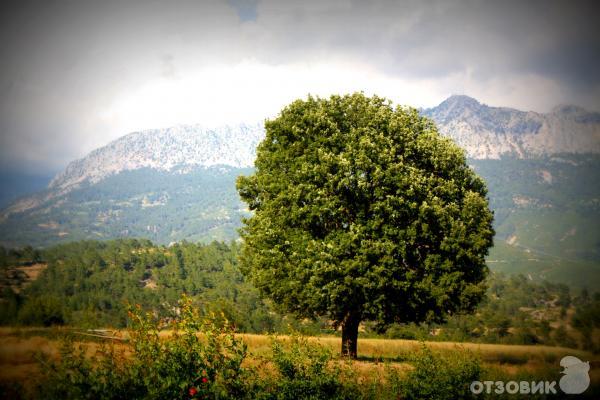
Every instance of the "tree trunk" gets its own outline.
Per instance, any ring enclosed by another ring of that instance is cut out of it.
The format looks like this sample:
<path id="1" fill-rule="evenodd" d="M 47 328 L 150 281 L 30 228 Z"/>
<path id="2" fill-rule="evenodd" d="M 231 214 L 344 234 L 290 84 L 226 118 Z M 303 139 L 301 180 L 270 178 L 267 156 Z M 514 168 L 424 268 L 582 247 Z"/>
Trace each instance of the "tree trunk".
<path id="1" fill-rule="evenodd" d="M 341 350 L 342 356 L 347 356 L 353 359 L 357 359 L 357 349 L 358 329 L 360 321 L 360 318 L 357 314 L 349 313 L 346 317 L 342 323 L 342 346 Z"/>

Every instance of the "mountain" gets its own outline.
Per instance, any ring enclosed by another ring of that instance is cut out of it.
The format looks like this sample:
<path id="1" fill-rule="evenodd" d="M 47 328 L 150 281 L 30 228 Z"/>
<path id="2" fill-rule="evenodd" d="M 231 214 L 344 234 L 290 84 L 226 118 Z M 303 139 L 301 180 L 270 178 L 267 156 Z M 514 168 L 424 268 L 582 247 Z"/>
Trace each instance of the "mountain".
<path id="1" fill-rule="evenodd" d="M 19 199 L 0 212 L 0 244 L 9 247 L 26 245 L 42 246 L 82 239 L 105 239 L 121 237 L 144 237 L 163 244 L 184 240 L 203 241 L 235 239 L 243 217 L 249 214 L 234 188 L 236 176 L 251 174 L 256 147 L 265 135 L 261 124 L 206 128 L 199 125 L 185 126 L 131 133 L 73 162 L 53 179 L 45 190 Z M 600 215 L 600 115 L 572 106 L 561 106 L 546 114 L 486 106 L 467 96 L 452 96 L 438 106 L 420 111 L 435 120 L 441 133 L 451 137 L 467 150 L 470 164 L 487 181 L 491 206 L 495 212 L 496 245 L 489 256 L 490 266 L 497 270 L 529 273 L 531 279 L 546 278 L 582 286 L 593 282 L 600 283 L 600 229 L 597 224 Z"/>
<path id="2" fill-rule="evenodd" d="M 198 166 L 184 169 L 160 170 L 145 167 L 109 175 L 96 183 L 80 182 L 76 188 L 70 187 L 68 191 L 49 189 L 35 197 L 25 199 L 18 203 L 29 209 L 17 213 L 14 206 L 3 213 L 0 223 L 0 244 L 10 248 L 30 244 L 37 247 L 83 239 L 105 239 L 126 237 L 147 238 L 156 243 L 167 244 L 184 240 L 208 242 L 215 240 L 229 240 L 235 238 L 243 216 L 247 215 L 246 205 L 241 202 L 235 189 L 236 176 L 250 174 L 252 169 L 223 166 L 206 167 Z"/>
<path id="3" fill-rule="evenodd" d="M 264 129 L 259 124 L 227 126 L 211 129 L 198 125 L 182 126 L 131 133 L 91 152 L 88 156 L 70 163 L 64 171 L 56 175 L 45 190 L 19 199 L 0 212 L 0 244 L 11 247 L 27 244 L 39 246 L 82 239 L 104 239 L 118 237 L 146 237 L 160 243 L 168 243 L 183 240 L 227 240 L 235 237 L 245 208 L 235 190 L 235 180 L 238 175 L 251 173 L 257 145 L 264 136 Z"/>
<path id="4" fill-rule="evenodd" d="M 93 151 L 84 158 L 71 162 L 64 171 L 56 175 L 50 182 L 47 189 L 30 196 L 21 198 L 0 212 L 0 224 L 14 214 L 19 214 L 44 206 L 64 202 L 64 197 L 74 190 L 87 188 L 99 183 L 108 178 L 122 173 L 144 169 L 173 174 L 186 174 L 219 167 L 225 167 L 229 169 L 247 168 L 253 166 L 255 155 L 255 149 L 264 136 L 264 129 L 260 124 L 243 125 L 227 126 L 211 129 L 205 128 L 200 125 L 181 126 L 130 133 L 100 148 Z"/>
<path id="5" fill-rule="evenodd" d="M 204 167 L 212 167 L 222 165 L 238 168 L 250 167 L 254 165 L 255 149 L 264 136 L 264 129 L 260 124 L 246 125 L 226 126 L 214 129 L 207 129 L 199 125 L 183 126 L 132 133 L 122 137 L 101 148 L 91 152 L 88 156 L 69 164 L 64 172 L 58 174 L 49 184 L 49 190 L 65 190 L 84 182 L 94 184 L 111 175 L 126 171 L 148 168 L 161 171 L 171 171 L 176 170 L 182 173 L 199 166 Z"/>
<path id="6" fill-rule="evenodd" d="M 555 156 L 525 159 L 503 158 L 499 160 L 470 160 L 470 164 L 487 183 L 491 207 L 494 211 L 494 227 L 496 234 L 493 247 L 488 258 L 488 264 L 493 270 L 511 273 L 523 273 L 533 280 L 541 278 L 555 282 L 593 289 L 600 288 L 600 193 L 600 155 L 591 155 L 564 154 L 560 157 Z"/>
<path id="7" fill-rule="evenodd" d="M 491 107 L 480 103 L 476 100 L 467 96 L 456 95 L 449 98 L 436 107 L 422 110 L 423 114 L 433 119 L 438 126 L 440 133 L 450 137 L 467 151 L 469 157 L 475 159 L 498 159 L 502 157 L 530 158 L 565 153 L 600 153 L 600 113 L 587 111 L 579 107 L 566 105 L 556 107 L 549 113 L 526 112 L 504 107 Z"/>

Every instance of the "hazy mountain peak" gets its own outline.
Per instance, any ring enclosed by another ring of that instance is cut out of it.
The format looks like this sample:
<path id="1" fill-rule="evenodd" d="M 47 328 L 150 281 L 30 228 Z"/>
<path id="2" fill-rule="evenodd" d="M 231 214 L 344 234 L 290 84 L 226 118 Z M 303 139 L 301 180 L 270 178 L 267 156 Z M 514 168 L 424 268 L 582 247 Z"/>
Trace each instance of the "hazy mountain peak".
<path id="1" fill-rule="evenodd" d="M 54 200 L 78 188 L 95 184 L 122 172 L 146 169 L 179 174 L 186 174 L 193 170 L 223 166 L 230 168 L 243 168 L 253 166 L 258 143 L 264 138 L 264 128 L 261 123 L 210 128 L 200 125 L 180 125 L 168 128 L 147 130 L 130 133 L 92 152 L 83 158 L 72 162 L 52 180 L 46 192 L 19 200 L 0 213 L 0 220 L 11 214 L 24 212 Z M 487 106 L 468 96 L 455 94 L 437 106 L 420 112 L 436 121 L 441 134 L 451 138 L 466 150 L 468 157 L 475 159 L 498 159 L 506 156 L 529 158 L 565 153 L 600 153 L 600 114 L 588 112 L 580 107 L 563 105 L 547 114 L 521 111 L 509 108 Z"/>
<path id="2" fill-rule="evenodd" d="M 467 95 L 452 95 L 436 107 L 422 110 L 423 114 L 432 118 L 437 123 L 441 133 L 452 138 L 467 151 L 469 157 L 478 159 L 497 158 L 507 155 L 525 157 L 561 153 L 600 153 L 600 115 L 572 105 L 560 105 L 548 114 L 521 111 L 503 107 L 490 107 Z M 264 136 L 263 124 L 255 123 L 213 128 L 196 125 L 182 125 L 161 129 L 155 129 L 130 133 L 92 152 L 83 158 L 70 163 L 66 169 L 55 177 L 49 185 L 50 189 L 68 190 L 72 186 L 86 182 L 93 183 L 122 171 L 149 168 L 165 171 L 178 170 L 184 171 L 190 167 L 208 167 L 222 165 L 240 168 L 253 166 L 255 149 Z"/>
<path id="3" fill-rule="evenodd" d="M 442 102 L 438 107 L 443 108 L 443 107 L 448 108 L 452 107 L 471 108 L 478 108 L 482 106 L 480 102 L 469 96 L 456 94 L 451 96 Z"/>
<path id="4" fill-rule="evenodd" d="M 547 114 L 527 112 L 505 107 L 491 107 L 480 103 L 475 99 L 462 95 L 455 95 L 442 102 L 439 106 L 423 110 L 423 114 L 431 118 L 437 123 L 440 133 L 453 139 L 466 150 L 469 157 L 477 159 L 497 159 L 507 155 L 525 158 L 561 153 L 600 153 L 600 114 L 592 113 L 574 105 L 560 105 Z"/>
<path id="5" fill-rule="evenodd" d="M 149 168 L 166 171 L 177 169 L 183 170 L 187 167 L 209 167 L 223 165 L 240 168 L 253 166 L 255 156 L 255 149 L 264 136 L 264 130 L 261 124 L 243 124 L 234 126 L 223 126 L 215 128 L 207 128 L 201 125 L 180 125 L 163 129 L 156 129 L 130 133 L 92 152 L 85 157 L 70 163 L 64 171 L 56 176 L 49 185 L 49 189 L 65 189 L 85 182 L 94 183 L 122 171 Z"/>

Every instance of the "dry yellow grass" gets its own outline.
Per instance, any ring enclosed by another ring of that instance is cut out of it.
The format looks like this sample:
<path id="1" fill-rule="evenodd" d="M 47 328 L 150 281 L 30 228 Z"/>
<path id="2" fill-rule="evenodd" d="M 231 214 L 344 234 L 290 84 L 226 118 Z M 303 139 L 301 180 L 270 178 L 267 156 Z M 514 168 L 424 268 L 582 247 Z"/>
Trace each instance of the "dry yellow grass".
<path id="1" fill-rule="evenodd" d="M 51 359 L 58 359 L 60 352 L 61 342 L 57 339 L 51 339 L 45 336 L 39 336 L 40 332 L 44 333 L 55 332 L 38 328 L 0 328 L 0 382 L 19 381 L 24 382 L 38 377 L 39 373 L 39 362 L 42 354 Z M 86 355 L 91 357 L 96 354 L 100 347 L 98 342 L 86 341 L 73 343 L 77 346 L 84 346 L 86 350 Z"/>
<path id="2" fill-rule="evenodd" d="M 36 354 L 42 352 L 52 357 L 58 356 L 58 343 L 51 341 L 46 338 L 37 336 L 24 339 L 12 336 L 7 336 L 4 330 L 3 335 L 0 339 L 0 381 L 23 381 L 37 375 L 38 371 L 38 363 L 36 359 Z"/>
<path id="3" fill-rule="evenodd" d="M 592 355 L 584 351 L 560 347 L 544 346 L 511 345 L 444 342 L 423 342 L 431 349 L 441 351 L 468 350 L 481 357 L 482 361 L 494 363 L 524 364 L 532 360 L 544 362 L 552 362 L 566 355 L 572 355 L 582 358 L 591 359 Z M 403 360 L 416 351 L 421 347 L 421 342 L 412 340 L 392 339 L 359 339 L 358 346 L 358 357 L 374 360 Z M 253 354 L 261 355 L 269 353 L 271 341 L 270 336 L 251 334 L 240 334 Z M 309 337 L 309 341 L 318 343 L 337 352 L 341 346 L 341 340 L 337 337 Z M 277 336 L 285 340 L 287 336 Z"/>
<path id="4" fill-rule="evenodd" d="M 425 342 L 434 351 L 446 351 L 469 350 L 482 359 L 485 365 L 510 375 L 517 375 L 523 373 L 535 373 L 546 369 L 559 370 L 559 359 L 565 355 L 574 355 L 586 361 L 598 362 L 598 358 L 589 353 L 577 350 L 557 347 L 438 342 Z M 0 328 L 0 381 L 18 381 L 25 382 L 35 380 L 39 373 L 36 354 L 43 353 L 52 358 L 59 357 L 60 340 L 52 338 L 69 329 L 9 328 Z M 405 361 L 422 346 L 420 342 L 408 340 L 366 339 L 359 339 L 358 350 L 360 359 L 352 363 L 352 368 L 360 379 L 383 377 L 386 367 L 396 368 L 402 374 L 412 367 Z M 250 355 L 244 364 L 257 367 L 257 371 L 266 375 L 273 374 L 273 365 L 268 359 L 271 354 L 271 337 L 266 335 L 248 334 L 239 335 L 247 345 Z M 337 354 L 341 344 L 340 337 L 308 337 L 307 341 L 319 344 L 332 350 L 333 354 Z M 81 336 L 88 355 L 93 355 L 99 348 L 98 343 L 85 336 Z M 592 380 L 596 382 L 600 381 L 600 370 L 592 372 Z M 288 336 L 276 336 L 283 341 L 289 340 Z M 160 336 L 168 336 L 171 332 L 162 332 Z"/>

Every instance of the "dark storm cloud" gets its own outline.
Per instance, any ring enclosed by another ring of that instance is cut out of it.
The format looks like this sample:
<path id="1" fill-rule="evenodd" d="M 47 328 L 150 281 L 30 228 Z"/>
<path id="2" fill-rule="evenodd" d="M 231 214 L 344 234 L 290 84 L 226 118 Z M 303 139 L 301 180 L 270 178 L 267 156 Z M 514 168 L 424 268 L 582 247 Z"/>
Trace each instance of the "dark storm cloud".
<path id="1" fill-rule="evenodd" d="M 412 1 L 394 2 L 300 2 L 293 6 L 286 3 L 262 1 L 259 5 L 259 22 L 277 38 L 272 41 L 278 52 L 266 51 L 278 63 L 290 57 L 320 56 L 332 50 L 340 51 L 371 59 L 391 74 L 401 74 L 422 77 L 435 77 L 472 69 L 482 78 L 508 72 L 538 73 L 569 82 L 598 85 L 600 78 L 596 68 L 600 59 L 600 38 L 597 20 L 600 9 L 596 1 L 448 1 L 434 2 Z"/>
<path id="2" fill-rule="evenodd" d="M 444 95 L 469 89 L 490 104 L 517 105 L 542 111 L 551 104 L 573 102 L 598 111 L 600 88 L 600 37 L 596 22 L 600 9 L 596 1 L 304 1 L 300 2 L 267 0 L 191 1 L 3 1 L 0 11 L 0 167 L 17 164 L 34 168 L 57 167 L 122 133 L 123 126 L 97 117 L 114 102 L 157 79 L 184 80 L 204 67 L 234 65 L 250 58 L 259 64 L 282 68 L 300 63 L 341 63 L 366 66 L 393 79 L 426 83 L 437 91 L 430 96 L 441 102 Z M 519 90 L 512 92 L 507 87 L 525 85 L 536 82 L 525 98 Z"/>

